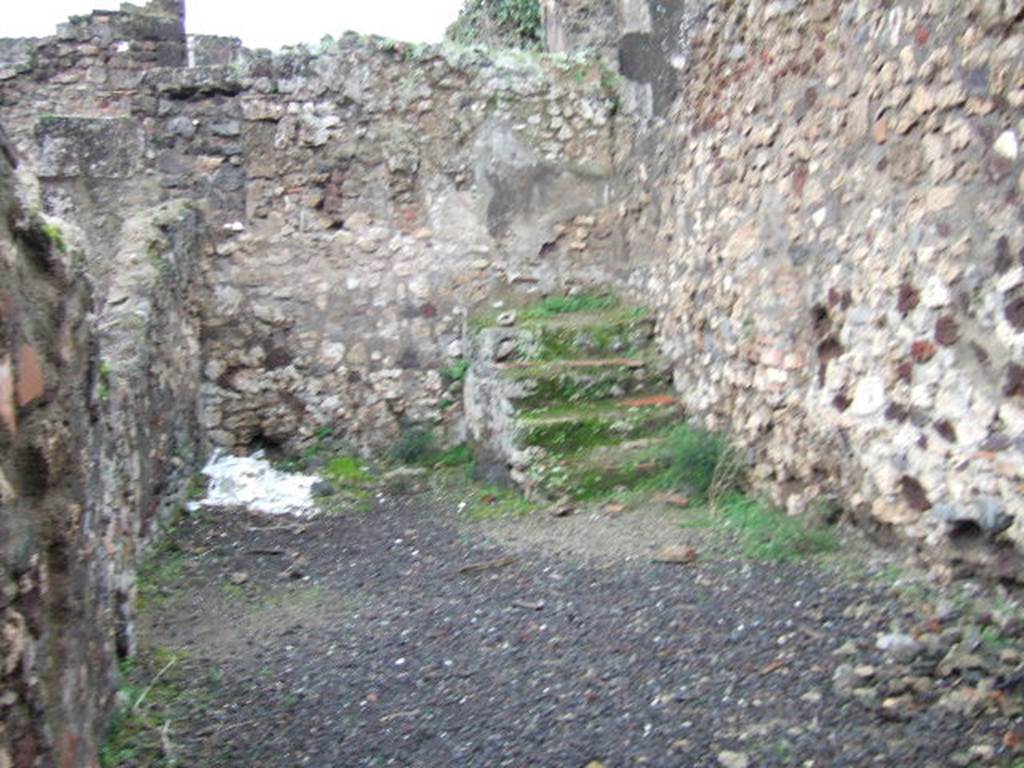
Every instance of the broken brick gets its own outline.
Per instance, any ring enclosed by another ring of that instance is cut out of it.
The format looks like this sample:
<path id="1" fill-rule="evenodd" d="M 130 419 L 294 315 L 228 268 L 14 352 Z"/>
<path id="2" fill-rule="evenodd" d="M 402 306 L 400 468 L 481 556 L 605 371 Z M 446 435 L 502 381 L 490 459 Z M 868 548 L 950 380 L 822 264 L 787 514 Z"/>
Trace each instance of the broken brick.
<path id="1" fill-rule="evenodd" d="M 943 315 L 936 321 L 935 330 L 935 338 L 938 343 L 944 346 L 951 346 L 957 342 L 959 338 L 959 329 L 954 317 L 951 315 Z"/>
<path id="2" fill-rule="evenodd" d="M 911 344 L 911 357 L 916 363 L 921 364 L 929 362 L 937 353 L 937 349 L 934 344 L 927 340 L 917 340 Z"/>

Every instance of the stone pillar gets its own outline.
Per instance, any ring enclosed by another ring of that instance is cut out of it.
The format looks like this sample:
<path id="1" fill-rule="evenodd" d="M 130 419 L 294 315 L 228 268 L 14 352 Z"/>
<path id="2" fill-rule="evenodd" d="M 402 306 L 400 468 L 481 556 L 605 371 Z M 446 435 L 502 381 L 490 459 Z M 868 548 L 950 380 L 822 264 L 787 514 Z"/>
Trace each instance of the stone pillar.
<path id="1" fill-rule="evenodd" d="M 543 42 L 546 51 L 554 53 L 562 53 L 570 50 L 565 34 L 563 22 L 561 18 L 556 0 L 542 0 L 541 4 L 543 33 L 544 37 Z"/>

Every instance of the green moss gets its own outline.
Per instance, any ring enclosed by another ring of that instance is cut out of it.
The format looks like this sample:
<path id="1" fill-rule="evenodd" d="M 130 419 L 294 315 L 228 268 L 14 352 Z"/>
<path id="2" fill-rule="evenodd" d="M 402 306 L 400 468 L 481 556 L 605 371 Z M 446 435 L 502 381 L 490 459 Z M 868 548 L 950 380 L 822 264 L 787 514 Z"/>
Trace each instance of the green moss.
<path id="1" fill-rule="evenodd" d="M 597 419 L 579 419 L 526 424 L 520 431 L 522 444 L 545 448 L 550 452 L 559 454 L 576 453 L 601 444 L 607 444 L 615 440 L 611 424 Z"/>
<path id="2" fill-rule="evenodd" d="M 529 382 L 529 392 L 517 399 L 522 408 L 538 408 L 546 405 L 570 403 L 575 404 L 605 400 L 619 396 L 624 392 L 636 393 L 660 390 L 670 383 L 670 371 L 651 359 L 644 365 L 636 367 L 624 365 L 593 365 L 571 366 L 555 362 L 530 365 L 508 370 L 505 374 L 513 380 Z"/>
<path id="3" fill-rule="evenodd" d="M 441 369 L 440 373 L 449 383 L 461 382 L 465 377 L 470 367 L 469 361 L 465 359 L 461 359 L 451 365 Z"/>
<path id="4" fill-rule="evenodd" d="M 650 344 L 653 333 L 653 319 L 648 315 L 638 315 L 613 312 L 586 318 L 585 322 L 559 322 L 558 316 L 541 321 L 525 321 L 523 326 L 533 331 L 539 342 L 535 350 L 527 356 L 539 360 L 570 359 L 584 357 L 630 356 L 641 354 Z"/>
<path id="5" fill-rule="evenodd" d="M 583 406 L 555 407 L 525 412 L 520 417 L 519 441 L 524 445 L 541 447 L 552 453 L 561 455 L 578 454 L 598 446 L 614 444 L 623 440 L 656 434 L 676 417 L 678 410 L 675 406 L 625 407 L 617 399 Z"/>
<path id="6" fill-rule="evenodd" d="M 565 476 L 563 489 L 570 498 L 577 501 L 598 500 L 619 489 L 631 489 L 646 482 L 657 470 L 656 466 L 648 464 L 633 464 L 625 466 L 592 468 L 580 471 L 570 472 Z"/>
<path id="7" fill-rule="evenodd" d="M 356 457 L 348 455 L 340 455 L 328 460 L 325 469 L 325 475 L 337 484 L 345 486 L 361 484 L 370 477 L 364 469 L 360 460 Z"/>
<path id="8" fill-rule="evenodd" d="M 630 356 L 641 354 L 650 347 L 654 329 L 654 317 L 643 308 L 624 307 L 613 297 L 584 296 L 552 299 L 518 311 L 516 329 L 521 337 L 517 352 L 517 360 L 548 361 L 591 357 Z M 470 331 L 474 333 L 495 325 L 499 310 L 490 309 L 473 314 L 468 321 Z"/>
<path id="9" fill-rule="evenodd" d="M 604 91 L 611 104 L 611 112 L 613 115 L 618 114 L 621 109 L 623 88 L 623 79 L 619 73 L 614 70 L 602 61 L 601 64 L 601 84 Z"/>
<path id="10" fill-rule="evenodd" d="M 322 471 L 324 476 L 335 486 L 335 492 L 327 496 L 319 496 L 314 500 L 319 511 L 326 515 L 341 515 L 355 513 L 362 514 L 373 510 L 372 485 L 372 476 L 358 457 L 350 454 L 340 454 L 328 459 Z"/>
<path id="11" fill-rule="evenodd" d="M 437 438 L 433 430 L 415 426 L 404 431 L 398 441 L 388 453 L 391 459 L 405 465 L 436 468 L 447 468 L 464 467 L 470 465 L 474 459 L 467 444 L 460 444 L 446 448 L 439 447 Z"/>
<path id="12" fill-rule="evenodd" d="M 100 360 L 98 367 L 98 394 L 101 402 L 105 402 L 109 401 L 111 389 L 112 371 L 112 367 L 108 360 Z"/>
<path id="13" fill-rule="evenodd" d="M 1012 640 L 1001 634 L 997 627 L 989 625 L 980 631 L 980 638 L 982 642 L 991 647 L 997 649 L 1001 649 L 1012 645 Z"/>
<path id="14" fill-rule="evenodd" d="M 60 251 L 66 253 L 68 249 L 65 237 L 63 231 L 56 225 L 48 223 L 43 223 L 40 228 L 43 234 L 52 245 Z"/>

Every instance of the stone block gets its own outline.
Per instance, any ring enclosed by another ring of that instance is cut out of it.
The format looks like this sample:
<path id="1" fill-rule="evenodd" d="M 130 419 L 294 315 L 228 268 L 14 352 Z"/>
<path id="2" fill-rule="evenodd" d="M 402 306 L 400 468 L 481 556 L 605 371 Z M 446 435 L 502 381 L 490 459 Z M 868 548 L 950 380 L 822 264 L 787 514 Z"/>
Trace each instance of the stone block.
<path id="1" fill-rule="evenodd" d="M 142 128 L 137 122 L 126 118 L 93 118 L 46 116 L 39 119 L 35 129 L 35 135 L 38 151 L 37 166 L 39 175 L 46 179 L 82 177 L 101 179 L 123 179 L 131 177 L 137 172 L 144 147 Z"/>
<path id="2" fill-rule="evenodd" d="M 17 430 L 17 419 L 15 407 L 15 390 L 14 373 L 11 359 L 9 355 L 4 355 L 0 360 L 0 421 L 5 427 L 9 433 L 14 434 Z"/>
<path id="3" fill-rule="evenodd" d="M 24 345 L 19 348 L 18 357 L 17 398 L 19 406 L 23 407 L 28 405 L 43 396 L 45 387 L 44 378 L 38 355 L 33 347 L 28 345 Z"/>

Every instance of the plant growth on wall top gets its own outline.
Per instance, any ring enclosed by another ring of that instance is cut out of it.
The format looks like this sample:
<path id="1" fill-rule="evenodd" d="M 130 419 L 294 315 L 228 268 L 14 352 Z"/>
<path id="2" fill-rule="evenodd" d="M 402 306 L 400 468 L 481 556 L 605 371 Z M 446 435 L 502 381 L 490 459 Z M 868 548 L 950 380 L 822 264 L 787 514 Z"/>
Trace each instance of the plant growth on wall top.
<path id="1" fill-rule="evenodd" d="M 539 0 L 467 0 L 457 19 L 447 30 L 446 37 L 456 42 L 469 45 L 478 44 L 534 50 L 540 49 L 542 18 Z"/>

